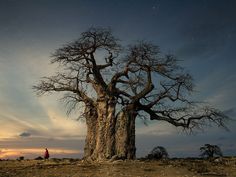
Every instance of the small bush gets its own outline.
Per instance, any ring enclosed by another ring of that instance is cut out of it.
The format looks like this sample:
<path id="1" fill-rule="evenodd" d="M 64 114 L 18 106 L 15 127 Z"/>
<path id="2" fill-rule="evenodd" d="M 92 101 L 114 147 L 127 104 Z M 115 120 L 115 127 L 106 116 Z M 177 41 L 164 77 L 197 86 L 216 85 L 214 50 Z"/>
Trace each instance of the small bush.
<path id="1" fill-rule="evenodd" d="M 34 159 L 36 160 L 42 160 L 44 159 L 40 156 L 39 156 Z"/>
<path id="2" fill-rule="evenodd" d="M 25 159 L 23 158 L 25 157 L 21 156 L 16 159 L 20 161 L 23 160 Z"/>
<path id="3" fill-rule="evenodd" d="M 160 146 L 155 147 L 148 155 L 147 158 L 150 159 L 159 159 L 168 158 L 169 155 L 168 155 L 167 151 L 164 147 Z"/>

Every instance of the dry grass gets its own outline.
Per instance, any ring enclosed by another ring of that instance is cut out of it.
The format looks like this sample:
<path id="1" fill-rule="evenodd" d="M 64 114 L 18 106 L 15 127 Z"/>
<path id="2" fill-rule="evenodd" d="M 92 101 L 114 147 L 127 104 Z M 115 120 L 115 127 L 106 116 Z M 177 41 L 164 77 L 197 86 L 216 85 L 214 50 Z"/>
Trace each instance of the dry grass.
<path id="1" fill-rule="evenodd" d="M 200 177 L 204 176 L 211 177 L 217 176 L 226 177 L 236 177 L 236 157 L 230 157 L 224 158 L 210 160 L 196 159 L 174 159 L 159 161 L 147 161 L 143 160 L 127 161 L 116 161 L 112 162 L 92 163 L 87 162 L 76 159 L 61 159 L 39 160 L 26 160 L 18 161 L 16 160 L 0 161 L 0 176 L 3 177 L 31 177 L 35 176 L 39 177 L 53 177 L 57 176 L 74 177 L 114 177 L 120 177 L 118 176 L 127 177 L 195 177 Z"/>

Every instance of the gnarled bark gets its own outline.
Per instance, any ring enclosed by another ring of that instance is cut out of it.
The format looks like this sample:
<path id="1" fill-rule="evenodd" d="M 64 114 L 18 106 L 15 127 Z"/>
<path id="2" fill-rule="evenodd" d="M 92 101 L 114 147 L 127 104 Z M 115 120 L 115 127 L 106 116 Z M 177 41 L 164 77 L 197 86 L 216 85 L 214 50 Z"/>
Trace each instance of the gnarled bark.
<path id="1" fill-rule="evenodd" d="M 114 122 L 113 111 L 116 109 L 109 105 L 107 100 L 99 100 L 97 105 L 98 119 L 98 125 L 96 141 L 96 150 L 95 155 L 97 160 L 100 160 L 108 158 L 112 156 L 113 154 L 112 149 L 113 149 L 112 132 L 110 132 L 110 131 L 114 125 L 113 120 Z"/>
<path id="2" fill-rule="evenodd" d="M 113 97 L 109 99 L 101 99 L 97 101 L 96 107 L 94 107 L 87 111 L 86 124 L 87 122 L 87 132 L 85 150 L 85 158 L 89 158 L 92 160 L 99 160 L 97 161 L 108 159 L 115 155 L 115 123 L 116 125 L 115 108 L 116 102 Z"/>
<path id="3" fill-rule="evenodd" d="M 91 106 L 86 106 L 85 110 L 85 114 L 87 129 L 87 133 L 85 142 L 84 153 L 84 158 L 91 158 L 93 155 L 94 151 L 96 147 L 96 141 L 97 131 L 98 117 L 96 107 L 89 105 Z"/>
<path id="4" fill-rule="evenodd" d="M 123 110 L 118 114 L 116 124 L 116 134 L 115 136 L 116 140 L 116 144 L 115 146 L 116 150 L 116 154 L 119 158 L 126 159 L 135 159 L 136 148 L 135 145 L 135 119 L 136 115 L 130 110 L 126 108 L 126 109 Z"/>
<path id="5" fill-rule="evenodd" d="M 116 102 L 113 98 L 106 100 L 98 100 L 96 107 L 90 106 L 86 107 L 86 115 L 87 131 L 86 142 L 84 152 L 84 157 L 87 159 L 100 161 L 110 159 L 114 156 L 120 159 L 135 159 L 135 154 L 136 150 L 135 145 L 135 119 L 136 115 L 131 109 L 127 108 L 123 109 L 116 117 L 115 114 L 115 108 Z"/>

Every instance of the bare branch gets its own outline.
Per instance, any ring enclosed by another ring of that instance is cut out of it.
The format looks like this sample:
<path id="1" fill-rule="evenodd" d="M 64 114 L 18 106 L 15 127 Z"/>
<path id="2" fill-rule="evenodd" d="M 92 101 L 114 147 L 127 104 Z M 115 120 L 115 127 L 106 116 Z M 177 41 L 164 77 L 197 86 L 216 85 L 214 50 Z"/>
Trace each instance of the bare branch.
<path id="1" fill-rule="evenodd" d="M 78 103 L 88 103 L 95 106 L 97 100 L 101 98 L 117 100 L 115 104 L 121 104 L 121 108 L 131 107 L 141 118 L 143 114 L 148 114 L 151 120 L 159 120 L 166 121 L 177 127 L 182 127 L 191 130 L 195 128 L 199 128 L 212 123 L 225 128 L 225 121 L 229 118 L 217 110 L 206 107 L 194 107 L 193 101 L 188 98 L 193 91 L 192 77 L 183 68 L 178 65 L 179 61 L 172 55 L 165 55 L 161 54 L 159 47 L 149 42 L 144 41 L 140 41 L 133 45 L 128 46 L 128 49 L 121 59 L 121 47 L 118 43 L 118 41 L 112 34 L 110 29 L 98 28 L 91 28 L 80 35 L 79 39 L 60 48 L 52 55 L 51 63 L 58 63 L 64 71 L 52 77 L 46 77 L 41 80 L 39 84 L 32 88 L 40 95 L 45 93 L 58 92 L 66 92 L 64 98 L 69 106 L 74 109 Z M 91 88 L 96 95 L 94 100 L 87 87 Z M 119 59 L 119 63 L 114 60 Z"/>
<path id="2" fill-rule="evenodd" d="M 195 106 L 197 107 L 186 107 L 174 109 L 167 109 L 160 111 L 155 111 L 144 105 L 139 104 L 139 109 L 144 111 L 148 113 L 150 117 L 151 120 L 159 120 L 168 122 L 173 125 L 177 127 L 183 127 L 184 129 L 188 129 L 191 131 L 194 129 L 201 129 L 205 126 L 210 126 L 211 124 L 215 124 L 220 127 L 222 127 L 227 130 L 228 130 L 226 125 L 225 124 L 229 119 L 229 117 L 228 117 L 218 110 L 212 108 L 206 107 L 202 107 L 202 108 Z"/>
<path id="3" fill-rule="evenodd" d="M 40 81 L 38 85 L 33 86 L 33 88 L 39 96 L 45 94 L 45 93 L 56 92 L 71 92 L 78 95 L 79 99 L 84 101 L 85 102 L 93 102 L 92 100 L 86 93 L 79 85 L 80 82 L 85 82 L 77 77 L 74 77 L 59 73 L 58 75 L 50 77 L 44 77 L 43 80 Z"/>

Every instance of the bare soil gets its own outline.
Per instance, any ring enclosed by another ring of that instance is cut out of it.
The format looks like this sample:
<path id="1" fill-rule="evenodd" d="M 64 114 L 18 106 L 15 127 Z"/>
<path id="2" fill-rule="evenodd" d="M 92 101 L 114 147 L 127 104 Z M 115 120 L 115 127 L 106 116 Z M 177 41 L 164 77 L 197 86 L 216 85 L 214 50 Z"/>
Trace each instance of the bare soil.
<path id="1" fill-rule="evenodd" d="M 199 159 L 174 159 L 154 161 L 143 160 L 125 161 L 120 160 L 111 162 L 111 161 L 106 162 L 92 163 L 77 159 L 61 159 L 39 160 L 0 160 L 0 177 L 63 177 L 120 177 L 118 176 L 125 177 L 205 177 L 236 177 L 236 157 L 228 157 L 226 158 L 221 158 L 209 160 Z"/>

